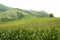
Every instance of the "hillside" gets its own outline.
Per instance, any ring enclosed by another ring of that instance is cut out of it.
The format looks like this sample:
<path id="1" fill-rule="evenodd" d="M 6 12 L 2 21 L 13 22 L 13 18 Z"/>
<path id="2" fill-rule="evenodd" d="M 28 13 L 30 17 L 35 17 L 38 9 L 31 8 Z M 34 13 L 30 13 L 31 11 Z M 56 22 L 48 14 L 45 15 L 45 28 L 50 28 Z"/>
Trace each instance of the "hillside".
<path id="1" fill-rule="evenodd" d="M 0 5 L 0 12 L 6 11 L 6 10 L 10 9 L 10 8 L 1 4 Z"/>
<path id="2" fill-rule="evenodd" d="M 43 11 L 38 11 L 30 10 L 27 12 L 31 12 L 29 13 L 39 18 L 45 17 L 49 17 L 49 14 L 46 12 L 42 10 Z"/>
<path id="3" fill-rule="evenodd" d="M 31 18 L 38 18 L 24 11 L 19 10 L 15 9 L 10 9 L 10 10 L 3 12 L 0 13 L 0 22 L 2 22 L 3 20 L 3 22 L 15 20 L 21 19 L 24 18 L 22 19 Z"/>
<path id="4" fill-rule="evenodd" d="M 15 20 L 21 19 L 32 18 L 40 18 L 45 17 L 49 17 L 49 14 L 44 11 L 32 11 L 20 9 L 16 8 L 12 8 L 5 6 L 1 4 L 0 5 L 0 22 L 5 22 Z"/>

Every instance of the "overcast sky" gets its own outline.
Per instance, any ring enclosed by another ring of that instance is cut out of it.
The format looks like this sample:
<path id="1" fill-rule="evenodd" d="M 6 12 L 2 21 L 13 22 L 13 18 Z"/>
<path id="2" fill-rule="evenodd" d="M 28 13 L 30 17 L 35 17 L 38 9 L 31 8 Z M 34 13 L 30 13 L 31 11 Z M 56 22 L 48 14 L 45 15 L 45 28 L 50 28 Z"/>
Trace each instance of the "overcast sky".
<path id="1" fill-rule="evenodd" d="M 53 13 L 56 17 L 60 17 L 60 0 L 0 0 L 0 4 L 3 4 L 10 7 L 19 8 L 29 10 L 37 10 L 38 11 L 43 10 L 49 13 Z"/>

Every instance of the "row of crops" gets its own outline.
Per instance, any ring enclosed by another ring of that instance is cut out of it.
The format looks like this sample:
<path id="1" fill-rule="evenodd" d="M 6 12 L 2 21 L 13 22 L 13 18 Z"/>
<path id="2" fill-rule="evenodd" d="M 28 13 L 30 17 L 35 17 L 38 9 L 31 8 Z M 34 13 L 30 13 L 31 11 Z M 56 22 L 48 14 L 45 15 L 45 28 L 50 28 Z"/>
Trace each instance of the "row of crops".
<path id="1" fill-rule="evenodd" d="M 2 23 L 2 24 L 0 24 L 0 40 L 60 40 L 60 18 L 51 18 L 49 19 L 49 18 L 47 18 L 43 20 L 43 19 L 27 19 L 27 20 L 23 20 L 23 21 L 20 20 L 20 21 L 15 21 L 15 22 Z M 21 23 L 16 23 L 21 21 Z M 25 23 L 24 22 L 25 21 Z M 8 26 L 7 25 L 8 24 Z M 44 20 L 45 20 L 45 21 Z M 22 23 L 22 24 L 21 24 Z M 26 24 L 25 23 L 26 23 Z M 12 25 L 13 24 L 13 25 Z"/>
<path id="2" fill-rule="evenodd" d="M 60 40 L 60 31 L 54 28 L 52 29 L 48 30 L 50 29 L 43 30 L 45 29 L 42 29 L 38 31 L 30 31 L 22 29 L 20 30 L 21 29 L 13 30 L 7 31 L 9 30 L 5 31 L 1 31 L 0 34 L 0 40 Z"/>

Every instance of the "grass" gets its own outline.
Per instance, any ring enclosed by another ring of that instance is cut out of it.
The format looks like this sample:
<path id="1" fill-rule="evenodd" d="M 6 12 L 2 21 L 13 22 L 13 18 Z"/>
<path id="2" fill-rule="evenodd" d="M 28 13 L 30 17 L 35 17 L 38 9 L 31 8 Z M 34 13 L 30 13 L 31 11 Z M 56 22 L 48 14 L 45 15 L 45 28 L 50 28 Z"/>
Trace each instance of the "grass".
<path id="1" fill-rule="evenodd" d="M 34 18 L 32 19 L 25 19 L 13 21 L 11 21 L 3 23 L 0 24 L 0 40 L 60 40 L 60 18 Z"/>

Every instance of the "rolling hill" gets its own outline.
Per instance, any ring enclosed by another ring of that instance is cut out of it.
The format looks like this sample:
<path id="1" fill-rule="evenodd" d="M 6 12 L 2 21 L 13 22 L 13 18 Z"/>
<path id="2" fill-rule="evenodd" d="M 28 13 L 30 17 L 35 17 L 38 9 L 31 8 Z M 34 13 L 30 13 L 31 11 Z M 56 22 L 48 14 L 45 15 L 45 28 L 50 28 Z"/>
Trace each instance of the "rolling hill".
<path id="1" fill-rule="evenodd" d="M 49 14 L 46 12 L 42 10 L 43 11 L 38 11 L 30 10 L 27 12 L 31 12 L 29 13 L 39 18 L 45 17 L 49 17 Z"/>
<path id="2" fill-rule="evenodd" d="M 10 21 L 15 20 L 21 19 L 32 18 L 37 18 L 48 17 L 49 14 L 44 11 L 33 11 L 20 9 L 16 8 L 12 8 L 5 6 L 1 4 L 0 5 L 0 22 L 4 21 L 3 22 L 9 21 L 12 20 Z"/>

